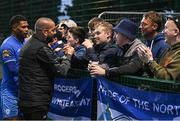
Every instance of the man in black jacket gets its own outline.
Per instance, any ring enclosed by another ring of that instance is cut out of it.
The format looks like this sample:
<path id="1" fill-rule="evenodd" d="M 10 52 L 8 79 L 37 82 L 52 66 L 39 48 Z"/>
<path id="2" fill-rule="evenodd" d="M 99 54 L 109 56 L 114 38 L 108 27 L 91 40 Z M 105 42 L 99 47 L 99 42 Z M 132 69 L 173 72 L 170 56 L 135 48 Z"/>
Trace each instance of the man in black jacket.
<path id="1" fill-rule="evenodd" d="M 122 52 L 122 51 L 117 45 L 113 43 L 112 39 L 113 33 L 113 25 L 108 22 L 103 22 L 105 21 L 101 22 L 95 26 L 95 31 L 94 29 L 93 34 L 95 39 L 95 43 L 88 39 L 84 42 L 83 41 L 83 45 L 87 48 L 87 56 L 88 60 L 93 61 L 98 61 L 99 63 L 99 64 L 103 65 L 104 68 L 109 67 L 113 67 L 118 65 L 119 56 L 121 56 Z"/>
<path id="2" fill-rule="evenodd" d="M 22 111 L 24 119 L 27 120 L 43 120 L 47 118 L 47 113 L 49 108 L 49 104 L 51 100 L 51 96 L 53 88 L 53 78 L 56 76 L 65 76 L 70 66 L 71 55 L 73 54 L 74 50 L 72 47 L 68 47 L 64 48 L 65 53 L 67 58 L 65 59 L 60 63 L 58 61 L 52 50 L 48 47 L 48 43 L 52 40 L 52 38 L 56 31 L 55 23 L 50 19 L 48 18 L 40 18 L 36 21 L 35 26 L 35 33 L 22 49 L 21 53 L 20 54 L 19 75 L 19 96 L 20 100 L 19 104 L 20 106 L 20 110 Z"/>

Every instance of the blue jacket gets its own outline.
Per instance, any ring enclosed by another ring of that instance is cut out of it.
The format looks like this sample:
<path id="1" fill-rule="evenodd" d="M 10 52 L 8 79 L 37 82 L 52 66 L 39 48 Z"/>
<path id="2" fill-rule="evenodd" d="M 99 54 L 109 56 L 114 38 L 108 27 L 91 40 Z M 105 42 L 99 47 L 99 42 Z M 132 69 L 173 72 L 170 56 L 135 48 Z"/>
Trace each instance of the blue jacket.
<path id="1" fill-rule="evenodd" d="M 95 61 L 99 61 L 99 64 L 104 64 L 109 66 L 110 67 L 118 66 L 119 62 L 119 59 L 123 52 L 116 44 L 109 42 L 105 43 L 102 43 L 98 45 L 94 45 L 93 48 L 88 48 L 87 51 L 87 58 L 90 60 Z"/>
<path id="2" fill-rule="evenodd" d="M 72 54 L 71 63 L 71 68 L 83 69 L 87 69 L 88 63 L 88 61 L 86 57 L 86 50 L 85 46 L 81 45 L 74 47 L 75 51 L 73 55 Z"/>
<path id="3" fill-rule="evenodd" d="M 162 33 L 158 33 L 154 38 L 155 39 L 150 40 L 146 40 L 145 42 L 146 46 L 147 46 L 151 49 L 153 56 L 154 59 L 158 59 L 162 54 L 164 51 L 168 46 L 166 42 L 165 41 L 164 35 Z"/>
<path id="4" fill-rule="evenodd" d="M 61 40 L 58 41 L 50 45 L 51 49 L 54 51 L 57 56 L 61 58 L 62 57 L 64 56 L 64 51 L 63 50 L 64 46 L 64 42 Z"/>

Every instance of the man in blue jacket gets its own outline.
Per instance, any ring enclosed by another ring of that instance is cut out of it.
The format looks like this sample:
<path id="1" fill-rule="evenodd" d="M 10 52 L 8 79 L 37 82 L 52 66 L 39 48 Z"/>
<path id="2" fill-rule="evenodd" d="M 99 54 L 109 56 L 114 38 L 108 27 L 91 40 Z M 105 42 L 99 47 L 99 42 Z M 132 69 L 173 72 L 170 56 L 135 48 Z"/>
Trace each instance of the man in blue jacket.
<path id="1" fill-rule="evenodd" d="M 20 15 L 16 15 L 11 18 L 10 23 L 11 31 L 11 35 L 7 38 L 5 39 L 0 48 L 0 57 L 2 62 L 3 70 L 3 75 L 1 85 L 1 100 L 2 118 L 5 119 L 12 120 L 17 119 L 19 114 L 17 101 L 18 99 L 18 73 L 19 57 L 19 53 L 24 43 L 24 39 L 27 37 L 28 31 L 28 22 L 26 18 L 24 16 Z"/>
<path id="2" fill-rule="evenodd" d="M 150 49 L 153 55 L 153 57 L 156 61 L 161 56 L 164 51 L 168 46 L 165 41 L 165 39 L 163 33 L 159 32 L 161 27 L 162 21 L 162 16 L 156 12 L 154 11 L 150 11 L 144 14 L 140 24 L 140 29 L 142 34 L 145 39 L 145 43 Z"/>

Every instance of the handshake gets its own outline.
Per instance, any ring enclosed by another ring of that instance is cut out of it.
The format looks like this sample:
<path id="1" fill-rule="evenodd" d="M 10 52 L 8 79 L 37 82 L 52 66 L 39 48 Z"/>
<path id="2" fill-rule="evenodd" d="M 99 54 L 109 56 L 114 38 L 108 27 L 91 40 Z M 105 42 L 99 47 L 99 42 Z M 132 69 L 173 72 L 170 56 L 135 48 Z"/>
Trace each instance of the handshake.
<path id="1" fill-rule="evenodd" d="M 68 44 L 65 44 L 63 50 L 65 55 L 73 55 L 74 51 L 75 51 L 73 47 Z"/>

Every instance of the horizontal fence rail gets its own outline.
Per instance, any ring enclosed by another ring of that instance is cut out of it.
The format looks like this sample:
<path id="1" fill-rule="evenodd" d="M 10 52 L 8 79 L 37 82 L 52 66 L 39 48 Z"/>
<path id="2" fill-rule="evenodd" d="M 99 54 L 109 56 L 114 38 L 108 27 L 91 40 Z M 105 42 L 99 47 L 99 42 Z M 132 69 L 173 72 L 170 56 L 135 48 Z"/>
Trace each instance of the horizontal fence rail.
<path id="1" fill-rule="evenodd" d="M 139 15 L 141 19 L 142 17 L 142 15 L 148 12 L 125 12 L 111 11 L 105 11 L 101 13 L 97 16 L 100 18 L 107 19 L 105 20 L 113 18 L 113 15 L 115 19 L 118 19 L 119 16 L 119 18 L 124 17 L 130 17 L 128 16 L 132 15 L 132 17 L 129 18 L 133 18 L 133 16 L 137 16 L 138 17 Z M 159 12 L 159 14 L 167 16 L 168 15 L 176 16 L 180 16 L 180 12 L 172 13 Z"/>
<path id="2" fill-rule="evenodd" d="M 101 13 L 97 16 L 100 18 L 104 19 L 104 20 L 109 22 L 113 24 L 114 25 L 116 25 L 121 19 L 126 18 L 130 19 L 131 20 L 137 24 L 139 27 L 143 14 L 147 13 L 145 12 L 126 12 L 110 11 L 106 11 Z M 158 12 L 162 15 L 163 19 L 163 23 L 166 23 L 165 22 L 167 18 L 167 16 L 180 16 L 180 12 L 172 13 Z M 137 36 L 140 38 L 142 38 L 141 35 L 140 31 L 139 30 Z M 162 29 L 164 28 L 164 24 L 162 24 L 161 30 Z"/>
<path id="3" fill-rule="evenodd" d="M 109 80 L 113 81 L 119 84 L 136 88 L 143 90 L 150 90 L 155 91 L 166 92 L 179 93 L 180 91 L 180 83 L 178 83 L 172 80 L 164 80 L 152 78 L 142 77 L 126 75 L 120 75 L 122 76 L 114 77 L 109 78 Z M 89 73 L 89 71 L 73 69 L 69 69 L 71 70 L 68 73 L 67 78 L 74 78 L 87 77 L 92 76 Z"/>

